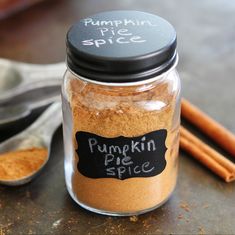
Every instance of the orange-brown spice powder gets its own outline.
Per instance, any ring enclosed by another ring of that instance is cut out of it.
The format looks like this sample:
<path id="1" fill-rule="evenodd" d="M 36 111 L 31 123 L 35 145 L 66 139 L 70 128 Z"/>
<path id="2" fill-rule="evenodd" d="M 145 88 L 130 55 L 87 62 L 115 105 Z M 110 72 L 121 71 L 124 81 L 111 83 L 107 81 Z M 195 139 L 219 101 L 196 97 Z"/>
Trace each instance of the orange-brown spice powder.
<path id="1" fill-rule="evenodd" d="M 72 162 L 74 171 L 71 184 L 74 196 L 79 202 L 91 207 L 101 210 L 124 213 L 139 211 L 152 208 L 162 203 L 169 197 L 175 186 L 177 175 L 177 162 L 179 134 L 178 136 L 179 121 L 175 121 L 176 125 L 172 126 L 174 114 L 176 98 L 177 94 L 168 94 L 169 84 L 162 83 L 152 88 L 141 91 L 136 91 L 136 87 L 116 88 L 106 89 L 102 86 L 91 84 L 84 85 L 84 82 L 75 79 L 70 82 L 68 89 L 68 98 L 72 110 L 73 128 L 74 150 L 78 147 L 75 138 L 76 131 L 84 131 L 105 137 L 115 137 L 119 136 L 132 137 L 143 135 L 150 132 L 164 128 L 168 133 L 166 141 L 167 152 L 165 156 L 167 163 L 165 170 L 159 175 L 152 177 L 140 178 L 131 178 L 124 180 L 109 178 L 94 179 L 83 176 L 77 169 L 77 165 L 79 157 L 75 151 Z M 160 104 L 167 104 L 160 110 L 151 110 L 151 105 L 148 110 L 146 106 L 152 102 Z"/>
<path id="2" fill-rule="evenodd" d="M 47 158 L 48 152 L 46 148 L 38 148 L 34 148 L 9 152 L 2 154 L 0 154 L 0 180 L 15 180 L 26 177 L 32 174 L 38 170 L 43 165 Z"/>

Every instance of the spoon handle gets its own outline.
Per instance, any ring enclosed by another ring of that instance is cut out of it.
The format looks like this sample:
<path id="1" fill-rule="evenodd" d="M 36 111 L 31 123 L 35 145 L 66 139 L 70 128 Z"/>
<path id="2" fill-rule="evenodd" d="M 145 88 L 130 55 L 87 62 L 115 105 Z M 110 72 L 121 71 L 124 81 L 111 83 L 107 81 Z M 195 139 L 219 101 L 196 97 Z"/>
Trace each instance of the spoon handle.
<path id="1" fill-rule="evenodd" d="M 32 110 L 51 104 L 49 103 L 58 102 L 61 100 L 61 96 L 58 94 L 54 95 L 53 93 L 53 95 L 46 97 L 42 97 L 38 100 L 34 101 L 27 101 L 26 104 L 27 108 L 32 111 Z"/>
<path id="2" fill-rule="evenodd" d="M 63 74 L 66 70 L 66 66 L 64 62 L 60 62 L 62 63 L 50 64 L 40 65 L 34 64 L 20 63 L 16 63 L 15 66 L 17 70 L 21 73 L 22 77 L 22 84 L 27 85 L 25 84 L 30 84 L 38 82 L 44 82 L 48 83 L 54 81 L 61 81 Z"/>
<path id="3" fill-rule="evenodd" d="M 57 128 L 61 125 L 62 121 L 62 113 L 61 102 L 55 102 L 47 108 L 45 112 L 29 127 L 28 131 L 34 134 L 39 135 L 48 143 L 49 143 L 53 134 Z"/>
<path id="4" fill-rule="evenodd" d="M 12 66 L 19 72 L 21 79 L 21 80 L 20 84 L 13 88 L 4 92 L 1 92 L 0 97 L 0 103 L 3 103 L 14 98 L 15 97 L 29 91 L 41 88 L 53 86 L 60 86 L 62 83 L 62 77 L 66 70 L 66 65 L 62 61 L 62 63 L 42 65 L 29 64 L 25 63 L 16 62 L 12 62 Z M 0 58 L 0 62 L 3 63 L 1 60 Z"/>
<path id="5" fill-rule="evenodd" d="M 0 106 L 0 130 L 1 128 L 3 129 L 8 126 L 12 123 L 24 118 L 31 114 L 31 112 L 35 109 L 40 108 L 61 100 L 60 96 L 58 95 L 55 95 L 47 97 L 42 97 L 41 99 L 33 101 L 31 100 L 27 100 L 26 102 L 17 104 L 15 105 L 10 105 L 12 104 Z"/>
<path id="6" fill-rule="evenodd" d="M 66 66 L 65 63 L 61 63 L 44 65 L 33 65 L 21 63 L 22 64 L 16 64 L 16 68 L 20 71 L 22 79 L 21 84 L 16 87 L 14 91 L 14 95 L 19 94 L 21 94 L 30 90 L 47 87 L 50 86 L 59 86 L 61 85 L 63 76 L 66 70 Z"/>

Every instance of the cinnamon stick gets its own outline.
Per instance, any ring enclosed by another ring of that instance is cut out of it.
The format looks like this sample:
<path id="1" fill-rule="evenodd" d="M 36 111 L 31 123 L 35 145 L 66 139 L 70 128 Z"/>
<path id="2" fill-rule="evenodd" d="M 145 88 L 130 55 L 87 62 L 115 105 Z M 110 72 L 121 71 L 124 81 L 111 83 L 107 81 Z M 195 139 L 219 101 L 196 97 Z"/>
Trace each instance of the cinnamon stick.
<path id="1" fill-rule="evenodd" d="M 235 157 L 235 135 L 232 133 L 227 129 L 203 112 L 198 108 L 193 105 L 188 101 L 184 99 L 182 99 L 181 106 L 181 115 L 191 123 L 195 125 L 197 127 L 208 136 L 229 153 L 233 156 Z"/>
<path id="2" fill-rule="evenodd" d="M 227 182 L 231 182 L 231 181 L 235 180 L 235 164 L 233 163 L 222 155 L 207 145 L 202 141 L 183 127 L 181 127 L 180 130 L 181 137 L 180 138 L 180 147 L 190 154 L 196 159 L 212 171 L 222 178 Z"/>

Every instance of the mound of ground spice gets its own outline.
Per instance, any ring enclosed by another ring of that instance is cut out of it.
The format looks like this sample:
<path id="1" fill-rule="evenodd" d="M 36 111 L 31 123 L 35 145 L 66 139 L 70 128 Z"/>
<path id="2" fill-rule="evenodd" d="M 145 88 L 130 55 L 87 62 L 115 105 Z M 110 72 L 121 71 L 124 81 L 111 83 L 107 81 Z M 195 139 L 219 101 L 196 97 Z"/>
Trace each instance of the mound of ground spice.
<path id="1" fill-rule="evenodd" d="M 73 145 L 74 152 L 72 157 L 66 156 L 66 161 L 72 164 L 73 170 L 69 176 L 67 171 L 67 184 L 74 199 L 79 203 L 101 210 L 128 213 L 149 209 L 157 206 L 166 201 L 175 187 L 177 175 L 177 164 L 179 133 L 179 114 L 174 113 L 176 104 L 178 101 L 178 93 L 174 92 L 170 92 L 169 82 L 159 81 L 147 85 L 128 87 L 106 87 L 94 84 L 86 83 L 77 79 L 72 79 L 67 86 L 68 102 L 72 111 L 72 115 L 74 146 Z M 167 163 L 166 167 L 162 173 L 153 177 L 138 177 L 121 180 L 110 178 L 101 178 L 93 179 L 85 176 L 80 173 L 77 168 L 79 157 L 75 151 L 77 144 L 75 137 L 76 132 L 83 131 L 110 138 L 119 136 L 132 137 L 139 136 L 152 131 L 158 130 L 163 128 L 167 130 L 166 146 L 167 150 L 165 156 Z"/>
<path id="2" fill-rule="evenodd" d="M 32 148 L 30 149 L 21 150 L 17 151 L 9 152 L 2 154 L 0 154 L 0 180 L 15 180 L 26 177 L 32 174 L 38 170 L 43 165 L 47 158 L 48 152 L 46 148 Z"/>

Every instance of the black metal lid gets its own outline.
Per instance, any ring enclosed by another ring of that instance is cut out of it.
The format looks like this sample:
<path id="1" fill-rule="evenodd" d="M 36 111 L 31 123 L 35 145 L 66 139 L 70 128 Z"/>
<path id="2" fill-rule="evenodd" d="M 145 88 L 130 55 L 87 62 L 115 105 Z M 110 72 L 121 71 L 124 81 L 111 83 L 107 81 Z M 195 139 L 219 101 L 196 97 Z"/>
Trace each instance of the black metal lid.
<path id="1" fill-rule="evenodd" d="M 114 83 L 133 82 L 144 80 L 158 75 L 168 70 L 176 62 L 176 33 L 172 25 L 162 18 L 152 14 L 136 11 L 111 11 L 100 13 L 81 20 L 70 28 L 67 35 L 67 62 L 68 66 L 73 72 L 91 80 L 102 82 Z"/>

